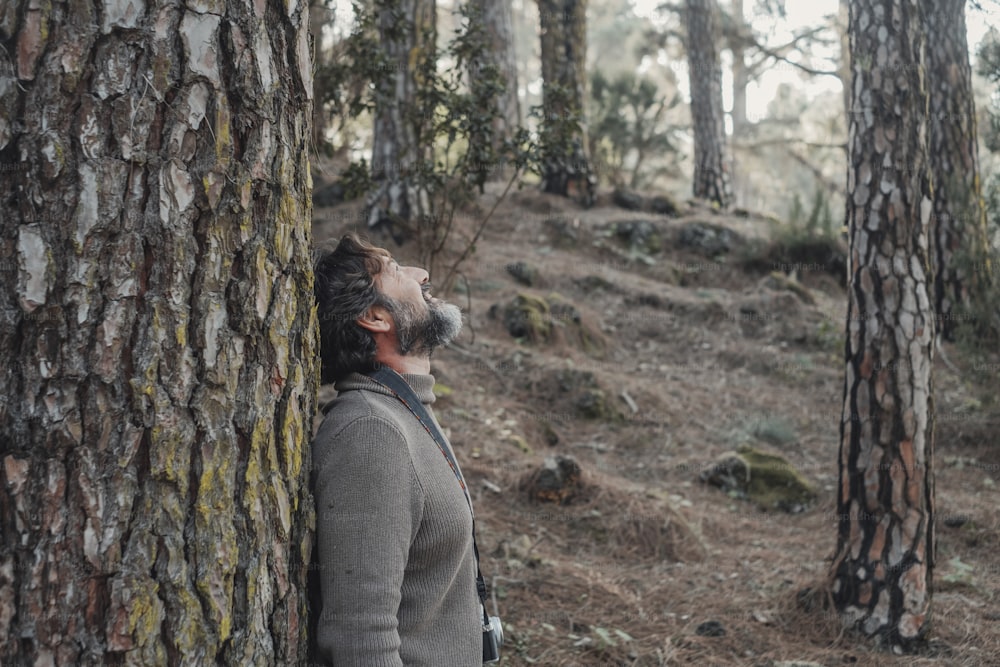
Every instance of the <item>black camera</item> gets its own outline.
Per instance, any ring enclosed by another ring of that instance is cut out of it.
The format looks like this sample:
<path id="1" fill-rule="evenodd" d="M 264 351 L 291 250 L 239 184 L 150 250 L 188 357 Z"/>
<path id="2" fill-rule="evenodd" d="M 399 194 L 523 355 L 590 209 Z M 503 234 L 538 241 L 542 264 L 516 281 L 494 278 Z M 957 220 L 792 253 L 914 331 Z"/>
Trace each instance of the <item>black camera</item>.
<path id="1" fill-rule="evenodd" d="M 483 623 L 483 664 L 499 662 L 500 656 L 500 647 L 502 646 L 504 637 L 500 618 L 496 616 L 489 616 L 488 621 Z"/>

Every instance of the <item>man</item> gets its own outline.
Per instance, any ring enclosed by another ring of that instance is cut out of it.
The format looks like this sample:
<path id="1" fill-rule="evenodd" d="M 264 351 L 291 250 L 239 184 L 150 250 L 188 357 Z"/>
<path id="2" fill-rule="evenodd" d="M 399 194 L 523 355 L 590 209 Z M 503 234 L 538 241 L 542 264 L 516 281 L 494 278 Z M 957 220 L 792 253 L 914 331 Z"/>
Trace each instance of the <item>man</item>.
<path id="1" fill-rule="evenodd" d="M 364 374 L 383 366 L 399 374 L 432 418 L 434 376 L 430 375 L 431 351 L 456 338 L 462 326 L 460 309 L 432 296 L 426 270 L 398 265 L 389 253 L 349 235 L 342 238 L 335 250 L 321 255 L 315 265 L 315 288 L 320 326 L 323 383 L 334 381 L 339 396 L 324 408 L 325 418 L 313 442 L 313 484 L 317 513 L 317 564 L 323 608 L 315 619 L 315 647 L 321 659 L 338 667 L 372 667 L 414 665 L 433 667 L 466 667 L 483 663 L 483 609 L 477 588 L 471 505 L 448 443 L 438 444 L 431 434 L 438 423 L 426 427 L 391 388 Z"/>

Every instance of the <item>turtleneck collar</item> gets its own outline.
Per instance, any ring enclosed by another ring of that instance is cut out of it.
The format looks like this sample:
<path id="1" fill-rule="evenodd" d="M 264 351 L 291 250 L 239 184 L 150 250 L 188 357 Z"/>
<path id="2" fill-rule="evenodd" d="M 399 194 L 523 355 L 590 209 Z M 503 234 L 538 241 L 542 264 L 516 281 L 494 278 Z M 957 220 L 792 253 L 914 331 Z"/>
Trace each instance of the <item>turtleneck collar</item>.
<path id="1" fill-rule="evenodd" d="M 391 392 L 362 373 L 353 373 L 334 384 L 337 394 L 351 390 L 365 390 L 391 396 Z M 433 391 L 435 380 L 434 375 L 408 374 L 401 374 L 402 378 L 406 381 L 423 404 L 430 405 L 436 400 Z"/>

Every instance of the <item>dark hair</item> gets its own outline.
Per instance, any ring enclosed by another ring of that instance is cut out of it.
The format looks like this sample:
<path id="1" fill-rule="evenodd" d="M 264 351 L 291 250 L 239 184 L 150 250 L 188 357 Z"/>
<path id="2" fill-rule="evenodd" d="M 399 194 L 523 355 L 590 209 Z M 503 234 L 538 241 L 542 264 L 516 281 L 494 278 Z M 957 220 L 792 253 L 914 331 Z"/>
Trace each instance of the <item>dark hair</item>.
<path id="1" fill-rule="evenodd" d="M 353 372 L 364 372 L 374 368 L 376 347 L 373 335 L 355 321 L 380 300 L 374 278 L 383 269 L 382 258 L 390 256 L 387 251 L 376 247 L 352 234 L 343 236 L 334 251 L 320 251 L 314 264 L 315 283 L 314 288 L 320 332 L 321 380 L 323 384 L 338 381 Z"/>

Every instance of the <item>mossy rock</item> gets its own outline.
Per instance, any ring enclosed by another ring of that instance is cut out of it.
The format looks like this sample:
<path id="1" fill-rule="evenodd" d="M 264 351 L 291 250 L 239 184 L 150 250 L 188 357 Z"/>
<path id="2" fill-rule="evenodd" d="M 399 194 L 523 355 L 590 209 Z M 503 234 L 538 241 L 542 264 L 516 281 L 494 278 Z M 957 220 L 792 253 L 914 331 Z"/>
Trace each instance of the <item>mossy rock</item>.
<path id="1" fill-rule="evenodd" d="M 553 293 L 544 298 L 521 292 L 502 308 L 502 318 L 507 331 L 512 336 L 533 343 L 547 343 L 560 340 L 580 349 L 591 356 L 599 357 L 604 353 L 607 343 L 599 331 L 588 324 L 574 304 L 557 293 Z M 494 304 L 490 310 L 490 317 L 496 317 L 501 310 L 500 304 Z"/>
<path id="2" fill-rule="evenodd" d="M 785 274 L 796 273 L 800 279 L 806 274 L 825 273 L 842 280 L 846 274 L 848 252 L 847 245 L 841 240 L 835 237 L 811 236 L 787 230 L 778 232 L 775 239 L 767 243 L 754 242 L 747 245 L 740 260 L 745 270 L 767 272 L 779 271 Z"/>
<path id="3" fill-rule="evenodd" d="M 559 372 L 557 379 L 560 390 L 571 397 L 573 409 L 582 417 L 588 419 L 615 422 L 622 419 L 623 415 L 616 404 L 600 386 L 594 374 L 588 371 L 580 371 L 572 369 L 568 369 Z"/>
<path id="4" fill-rule="evenodd" d="M 505 269 L 516 281 L 525 286 L 532 286 L 538 282 L 539 274 L 538 269 L 533 265 L 523 261 L 518 261 L 506 265 Z"/>
<path id="5" fill-rule="evenodd" d="M 605 393 L 602 389 L 590 388 L 585 390 L 575 399 L 574 404 L 578 412 L 585 418 L 599 420 L 614 420 L 618 415 L 613 405 L 609 402 Z"/>
<path id="6" fill-rule="evenodd" d="M 638 210 L 642 209 L 644 202 L 643 197 L 639 194 L 626 188 L 620 187 L 616 187 L 613 192 L 612 196 L 612 200 L 615 205 L 626 210 Z"/>
<path id="7" fill-rule="evenodd" d="M 557 247 L 566 248 L 576 246 L 581 240 L 581 229 L 578 221 L 572 221 L 565 218 L 558 217 L 545 219 L 542 224 L 543 229 L 550 242 Z"/>
<path id="8" fill-rule="evenodd" d="M 649 203 L 650 210 L 655 213 L 663 215 L 676 216 L 679 214 L 680 208 L 676 201 L 670 195 L 662 194 L 653 197 Z"/>
<path id="9" fill-rule="evenodd" d="M 765 510 L 780 510 L 792 513 L 800 512 L 816 501 L 817 494 L 815 489 L 793 465 L 779 455 L 764 452 L 747 445 L 742 445 L 735 451 L 723 455 L 700 475 L 701 480 L 750 500 Z"/>
<path id="10" fill-rule="evenodd" d="M 742 236 L 736 232 L 726 227 L 708 222 L 695 221 L 687 224 L 681 229 L 678 235 L 678 244 L 682 247 L 688 248 L 707 257 L 713 257 L 728 253 L 745 242 Z"/>
<path id="11" fill-rule="evenodd" d="M 651 255 L 658 253 L 662 248 L 662 238 L 655 224 L 647 220 L 630 220 L 614 223 L 614 233 L 616 237 L 627 242 L 631 251 Z"/>
<path id="12" fill-rule="evenodd" d="M 575 459 L 559 455 L 546 458 L 543 465 L 527 476 L 522 482 L 522 489 L 526 491 L 530 499 L 537 502 L 549 502 L 563 505 L 571 503 L 583 491 L 582 474 L 582 469 Z"/>
<path id="13" fill-rule="evenodd" d="M 505 306 L 503 313 L 503 322 L 512 337 L 526 339 L 532 342 L 548 341 L 552 334 L 552 317 L 548 302 L 540 297 L 525 293 L 519 293 L 510 303 Z"/>
<path id="14" fill-rule="evenodd" d="M 554 321 L 563 325 L 579 325 L 582 320 L 579 310 L 568 300 L 560 294 L 554 292 L 549 294 L 546 300 L 551 314 Z"/>
<path id="15" fill-rule="evenodd" d="M 586 323 L 578 309 L 569 301 L 557 293 L 552 293 L 546 298 L 554 325 L 564 327 L 564 337 L 568 342 L 582 350 L 590 356 L 600 356 L 606 350 L 606 342 L 601 334 Z"/>

